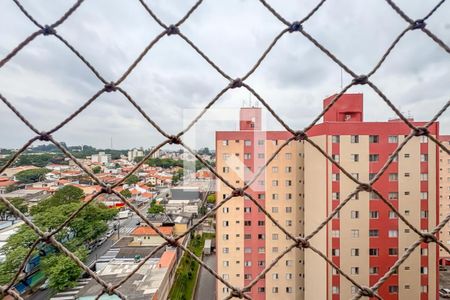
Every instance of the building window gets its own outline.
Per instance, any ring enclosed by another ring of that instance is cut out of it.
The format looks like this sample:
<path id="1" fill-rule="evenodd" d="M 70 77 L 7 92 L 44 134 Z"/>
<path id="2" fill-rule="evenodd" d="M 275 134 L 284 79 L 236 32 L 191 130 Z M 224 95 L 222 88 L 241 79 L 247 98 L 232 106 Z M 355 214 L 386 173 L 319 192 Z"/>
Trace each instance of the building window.
<path id="1" fill-rule="evenodd" d="M 252 252 L 252 249 L 249 247 L 245 247 L 244 249 L 244 253 L 247 253 L 248 254 Z"/>
<path id="2" fill-rule="evenodd" d="M 359 211 L 351 211 L 351 219 L 358 219 L 359 217 Z"/>
<path id="3" fill-rule="evenodd" d="M 370 211 L 370 218 L 373 219 L 378 219 L 379 217 L 379 212 L 377 211 Z"/>
<path id="4" fill-rule="evenodd" d="M 369 256 L 378 256 L 378 248 L 370 248 L 369 251 Z"/>
<path id="5" fill-rule="evenodd" d="M 359 136 L 357 135 L 352 135 L 351 138 L 351 143 L 359 143 Z"/>
<path id="6" fill-rule="evenodd" d="M 257 157 L 260 159 L 264 159 L 265 155 L 264 153 L 258 153 Z"/>
<path id="7" fill-rule="evenodd" d="M 265 288 L 263 287 L 258 287 L 258 289 L 257 289 L 259 293 L 265 293 Z"/>
<path id="8" fill-rule="evenodd" d="M 272 180 L 272 186 L 278 186 L 278 180 Z"/>
<path id="9" fill-rule="evenodd" d="M 376 200 L 380 199 L 379 195 L 376 193 L 372 191 L 371 193 L 370 191 L 370 200 Z"/>
<path id="10" fill-rule="evenodd" d="M 420 136 L 420 143 L 428 143 L 428 137 L 426 136 Z"/>
<path id="11" fill-rule="evenodd" d="M 291 173 L 292 171 L 292 167 L 288 166 L 289 167 L 285 167 L 285 172 L 287 173 Z"/>
<path id="12" fill-rule="evenodd" d="M 421 192 L 420 195 L 421 198 L 419 199 L 424 200 L 428 199 L 428 192 Z"/>
<path id="13" fill-rule="evenodd" d="M 369 154 L 369 160 L 370 162 L 374 162 L 379 161 L 379 154 Z"/>
<path id="14" fill-rule="evenodd" d="M 388 235 L 389 238 L 394 238 L 398 237 L 398 231 L 396 230 L 389 230 Z"/>
<path id="15" fill-rule="evenodd" d="M 274 166 L 272 168 L 272 172 L 274 173 L 278 173 L 278 167 Z"/>
<path id="16" fill-rule="evenodd" d="M 359 273 L 359 267 L 351 267 L 351 274 L 354 275 L 358 275 Z"/>
<path id="17" fill-rule="evenodd" d="M 291 287 L 286 287 L 286 293 L 292 293 L 293 292 L 293 288 Z"/>
<path id="18" fill-rule="evenodd" d="M 398 192 L 389 192 L 388 196 L 389 200 L 397 200 L 398 198 Z"/>
<path id="19" fill-rule="evenodd" d="M 278 200 L 278 194 L 272 194 L 272 200 Z"/>
<path id="20" fill-rule="evenodd" d="M 278 293 L 278 287 L 272 287 L 272 293 Z"/>
<path id="21" fill-rule="evenodd" d="M 229 145 L 229 141 L 227 140 L 223 140 L 222 143 L 223 146 L 228 146 Z"/>
<path id="22" fill-rule="evenodd" d="M 287 280 L 291 280 L 293 278 L 293 274 L 291 273 L 286 273 L 286 278 Z"/>
<path id="23" fill-rule="evenodd" d="M 251 226 L 251 221 L 249 220 L 244 220 L 244 226 Z"/>
<path id="24" fill-rule="evenodd" d="M 335 162 L 339 162 L 339 155 L 337 154 L 332 154 L 331 157 Z"/>
<path id="25" fill-rule="evenodd" d="M 377 267 L 370 267 L 369 270 L 369 274 L 373 275 L 374 274 L 378 274 L 378 272 L 379 268 Z"/>
<path id="26" fill-rule="evenodd" d="M 224 213 L 229 213 L 229 208 L 228 207 L 224 207 L 222 208 L 223 212 Z"/>
<path id="27" fill-rule="evenodd" d="M 423 181 L 428 181 L 428 174 L 426 173 L 421 173 L 420 176 L 420 180 Z"/>
<path id="28" fill-rule="evenodd" d="M 286 200 L 291 200 L 292 198 L 292 194 L 291 193 L 287 193 L 286 196 Z"/>
<path id="29" fill-rule="evenodd" d="M 332 294 L 339 294 L 339 287 L 335 286 L 332 286 Z"/>
<path id="30" fill-rule="evenodd" d="M 332 249 L 331 254 L 332 252 L 332 256 L 337 256 L 337 258 L 340 254 L 340 250 L 338 249 Z"/>
<path id="31" fill-rule="evenodd" d="M 252 145 L 251 140 L 245 140 L 244 143 L 245 146 L 251 146 Z"/>
<path id="32" fill-rule="evenodd" d="M 252 275 L 250 274 L 244 274 L 244 279 L 247 280 L 251 280 L 252 279 Z"/>
<path id="33" fill-rule="evenodd" d="M 248 160 L 251 159 L 251 153 L 244 153 L 244 159 Z"/>
<path id="34" fill-rule="evenodd" d="M 251 207 L 244 207 L 244 213 L 250 213 L 251 211 Z"/>
<path id="35" fill-rule="evenodd" d="M 426 285 L 422 285 L 421 288 L 421 293 L 428 293 L 428 286 Z"/>
<path id="36" fill-rule="evenodd" d="M 397 256 L 398 254 L 398 249 L 396 248 L 389 248 L 388 253 L 390 256 Z"/>
<path id="37" fill-rule="evenodd" d="M 359 248 L 352 248 L 351 251 L 351 256 L 359 256 Z"/>
<path id="38" fill-rule="evenodd" d="M 339 200 L 340 198 L 340 193 L 338 192 L 333 192 L 332 195 L 332 199 L 335 200 Z"/>
<path id="39" fill-rule="evenodd" d="M 428 267 L 424 266 L 423 265 L 420 269 L 420 273 L 426 275 L 424 274 L 428 274 Z"/>
<path id="40" fill-rule="evenodd" d="M 285 182 L 285 186 L 292 186 L 292 181 L 290 180 L 286 180 Z"/>
<path id="41" fill-rule="evenodd" d="M 369 138 L 369 143 L 378 143 L 379 141 L 379 136 L 377 135 L 370 135 Z"/>
<path id="42" fill-rule="evenodd" d="M 332 237 L 335 238 L 339 238 L 340 234 L 339 230 L 332 230 L 331 233 Z"/>
<path id="43" fill-rule="evenodd" d="M 223 234 L 223 240 L 229 240 L 229 235 L 227 234 Z M 145 237 L 144 236 L 144 238 L 145 238 Z"/>
<path id="44" fill-rule="evenodd" d="M 332 143 L 339 143 L 340 141 L 340 136 L 338 135 L 333 135 L 332 138 Z"/>
<path id="45" fill-rule="evenodd" d="M 393 211 L 389 211 L 389 219 L 397 219 L 397 216 L 395 212 Z"/>
<path id="46" fill-rule="evenodd" d="M 359 230 L 357 229 L 353 229 L 352 228 L 351 233 L 352 238 L 358 238 L 359 236 Z"/>
<path id="47" fill-rule="evenodd" d="M 285 264 L 287 265 L 285 266 L 293 266 L 293 260 L 286 260 Z"/>
<path id="48" fill-rule="evenodd" d="M 369 229 L 369 237 L 378 237 L 379 235 L 379 230 L 375 229 L 371 229 L 370 231 Z"/>
<path id="49" fill-rule="evenodd" d="M 359 154 L 351 154 L 351 161 L 356 162 L 360 161 L 359 160 Z"/>
<path id="50" fill-rule="evenodd" d="M 278 213 L 278 207 L 272 207 L 272 213 Z"/>
<path id="51" fill-rule="evenodd" d="M 227 221 L 223 221 L 223 227 L 228 227 L 229 226 L 229 222 Z"/>
<path id="52" fill-rule="evenodd" d="M 421 154 L 420 157 L 420 161 L 423 162 L 427 162 L 428 160 L 428 154 Z"/>
<path id="53" fill-rule="evenodd" d="M 332 181 L 339 181 L 340 179 L 340 174 L 338 173 L 333 173 L 332 176 Z"/>
<path id="54" fill-rule="evenodd" d="M 252 262 L 250 261 L 244 261 L 244 265 L 245 267 L 249 267 L 252 266 Z"/>
<path id="55" fill-rule="evenodd" d="M 279 249 L 278 247 L 272 247 L 272 252 L 274 253 L 278 253 Z"/>
<path id="56" fill-rule="evenodd" d="M 258 199 L 260 200 L 264 200 L 265 198 L 265 194 L 258 194 Z"/>
<path id="57" fill-rule="evenodd" d="M 388 143 L 398 143 L 398 136 L 389 136 L 388 139 Z"/>
<path id="58" fill-rule="evenodd" d="M 426 248 L 421 248 L 420 250 L 421 256 L 427 256 L 428 254 L 428 249 Z"/>
<path id="59" fill-rule="evenodd" d="M 398 181 L 398 173 L 390 173 L 389 176 L 389 181 Z"/>
<path id="60" fill-rule="evenodd" d="M 225 247 L 223 249 L 223 253 L 225 254 L 229 253 L 229 248 Z"/>
<path id="61" fill-rule="evenodd" d="M 292 207 L 286 207 L 285 209 L 286 213 L 292 213 Z"/>
<path id="62" fill-rule="evenodd" d="M 229 173 L 229 167 L 223 167 L 223 173 Z"/>
<path id="63" fill-rule="evenodd" d="M 228 267 L 229 265 L 229 261 L 223 261 L 223 265 L 224 267 Z"/>
<path id="64" fill-rule="evenodd" d="M 272 234 L 272 240 L 278 240 L 278 236 L 279 238 L 278 234 Z"/>
<path id="65" fill-rule="evenodd" d="M 428 211 L 426 210 L 421 210 L 420 215 L 422 219 L 427 219 L 428 217 Z"/>
<path id="66" fill-rule="evenodd" d="M 285 153 L 285 159 L 287 160 L 291 160 L 292 156 L 292 154 L 290 153 Z"/>
<path id="67" fill-rule="evenodd" d="M 259 146 L 263 146 L 264 144 L 264 140 L 258 140 L 257 143 Z"/>

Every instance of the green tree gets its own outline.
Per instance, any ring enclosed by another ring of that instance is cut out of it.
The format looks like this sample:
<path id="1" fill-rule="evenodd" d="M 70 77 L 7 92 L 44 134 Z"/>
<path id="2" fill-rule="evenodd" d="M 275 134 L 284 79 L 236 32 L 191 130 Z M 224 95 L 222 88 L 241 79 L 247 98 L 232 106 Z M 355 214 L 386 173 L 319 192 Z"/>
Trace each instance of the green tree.
<path id="1" fill-rule="evenodd" d="M 26 202 L 23 198 L 9 198 L 10 201 L 20 212 L 25 213 L 28 211 L 28 206 Z M 9 217 L 13 215 L 12 211 L 2 202 L 0 202 L 0 220 L 7 220 L 8 218 Z"/>
<path id="2" fill-rule="evenodd" d="M 131 192 L 127 189 L 125 189 L 121 191 L 120 194 L 126 198 L 131 198 L 132 196 Z"/>
<path id="3" fill-rule="evenodd" d="M 21 183 L 32 183 L 37 182 L 44 179 L 44 175 L 49 172 L 50 172 L 50 170 L 43 168 L 36 168 L 38 169 L 23 170 L 25 171 L 18 172 L 15 176 L 17 181 Z"/>
<path id="4" fill-rule="evenodd" d="M 96 239 L 108 230 L 107 221 L 112 220 L 117 213 L 117 209 L 110 209 L 101 203 L 93 202 L 84 207 L 55 237 L 82 260 L 86 259 L 86 243 Z M 31 210 L 33 221 L 42 231 L 51 231 L 60 226 L 71 215 L 80 209 L 83 204 L 80 200 L 85 196 L 81 189 L 71 186 L 65 186 L 50 197 L 42 201 Z M 80 269 L 56 249 L 42 242 L 36 249 L 34 255 L 38 254 L 40 249 L 47 247 L 53 248 L 42 260 L 40 267 L 49 280 L 50 286 L 56 290 L 60 290 L 72 286 L 81 273 Z M 9 237 L 5 245 L 0 249 L 0 253 L 6 256 L 5 262 L 0 263 L 0 284 L 4 284 L 10 281 L 15 272 L 25 257 L 30 247 L 38 237 L 27 225 L 22 225 L 17 233 Z"/>
<path id="5" fill-rule="evenodd" d="M 18 189 L 18 186 L 16 184 L 12 184 L 8 186 L 7 186 L 5 190 L 6 193 L 9 193 L 14 191 Z"/>
<path id="6" fill-rule="evenodd" d="M 101 167 L 100 166 L 96 166 L 92 168 L 93 173 L 96 174 L 100 173 L 101 171 Z"/>
<path id="7" fill-rule="evenodd" d="M 138 176 L 137 176 L 133 174 L 131 176 L 126 179 L 125 183 L 129 185 L 131 185 L 135 184 L 139 182 L 139 180 Z"/>
<path id="8" fill-rule="evenodd" d="M 207 202 L 213 204 L 217 203 L 216 202 L 216 194 L 214 193 L 207 196 Z"/>
<path id="9" fill-rule="evenodd" d="M 149 207 L 148 212 L 150 214 L 154 214 L 163 213 L 165 210 L 163 206 L 159 204 L 156 203 L 156 200 L 152 200 Z"/>

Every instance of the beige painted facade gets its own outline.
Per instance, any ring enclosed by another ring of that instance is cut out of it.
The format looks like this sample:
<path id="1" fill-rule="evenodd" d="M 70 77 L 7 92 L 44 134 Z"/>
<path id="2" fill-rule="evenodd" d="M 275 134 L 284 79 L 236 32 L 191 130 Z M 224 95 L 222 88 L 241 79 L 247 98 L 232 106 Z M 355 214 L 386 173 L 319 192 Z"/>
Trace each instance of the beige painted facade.
<path id="1" fill-rule="evenodd" d="M 441 149 L 439 149 L 439 181 L 440 199 L 439 210 L 440 216 L 440 220 L 444 219 L 446 216 L 450 214 L 450 155 Z M 450 224 L 446 224 L 440 232 L 440 240 L 449 247 L 450 245 Z M 443 142 L 447 148 L 450 148 L 450 136 L 441 136 L 441 142 Z M 441 258 L 450 258 L 450 254 L 448 254 L 445 250 L 441 249 L 439 254 Z"/>

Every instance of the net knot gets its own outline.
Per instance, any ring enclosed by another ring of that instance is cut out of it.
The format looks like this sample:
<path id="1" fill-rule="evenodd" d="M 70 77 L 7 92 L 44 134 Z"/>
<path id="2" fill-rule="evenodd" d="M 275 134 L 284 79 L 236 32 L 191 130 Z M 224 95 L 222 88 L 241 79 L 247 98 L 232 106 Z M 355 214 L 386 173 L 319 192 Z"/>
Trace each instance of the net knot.
<path id="1" fill-rule="evenodd" d="M 180 32 L 178 27 L 175 25 L 171 25 L 167 28 L 166 32 L 168 36 L 169 34 L 169 36 L 174 34 L 178 34 Z"/>
<path id="2" fill-rule="evenodd" d="M 50 244 L 51 233 L 49 232 L 44 232 L 41 238 L 41 240 L 45 243 Z"/>
<path id="3" fill-rule="evenodd" d="M 433 234 L 429 233 L 423 233 L 422 236 L 422 240 L 424 243 L 428 243 L 436 241 L 436 237 Z"/>
<path id="4" fill-rule="evenodd" d="M 372 289 L 368 287 L 361 287 L 359 291 L 359 295 L 361 296 L 370 297 L 374 297 L 374 293 Z"/>
<path id="5" fill-rule="evenodd" d="M 170 237 L 167 240 L 168 244 L 173 247 L 178 247 L 180 245 L 178 241 L 179 240 L 174 239 L 176 238 Z"/>
<path id="6" fill-rule="evenodd" d="M 114 288 L 112 284 L 110 283 L 108 283 L 104 290 L 105 292 L 106 293 L 111 296 L 112 295 L 114 294 Z"/>
<path id="7" fill-rule="evenodd" d="M 300 237 L 297 237 L 296 239 L 297 247 L 304 248 L 302 249 L 309 248 L 310 246 L 310 245 L 309 241 L 304 238 Z"/>
<path id="8" fill-rule="evenodd" d="M 427 128 L 423 127 L 418 127 L 414 129 L 414 136 L 425 136 L 429 134 L 429 132 Z"/>
<path id="9" fill-rule="evenodd" d="M 56 33 L 56 30 L 52 27 L 48 25 L 45 25 L 43 29 L 43 35 L 48 36 L 48 35 L 52 35 Z"/>
<path id="10" fill-rule="evenodd" d="M 243 83 L 241 78 L 237 78 L 233 80 L 232 80 L 229 85 L 229 86 L 231 89 L 238 88 L 242 87 Z"/>
<path id="11" fill-rule="evenodd" d="M 52 136 L 48 133 L 46 132 L 42 132 L 39 134 L 39 138 L 37 138 L 41 141 L 50 141 L 51 137 Z"/>
<path id="12" fill-rule="evenodd" d="M 354 78 L 352 82 L 357 85 L 362 85 L 367 84 L 368 80 L 368 76 L 366 75 L 358 75 L 358 76 Z"/>
<path id="13" fill-rule="evenodd" d="M 112 190 L 111 185 L 107 184 L 108 185 L 104 185 L 102 188 L 102 192 L 104 193 L 111 194 L 112 192 Z"/>
<path id="14" fill-rule="evenodd" d="M 424 20 L 420 19 L 413 21 L 413 24 L 411 24 L 411 28 L 412 30 L 421 29 L 425 28 L 426 24 Z"/>
<path id="15" fill-rule="evenodd" d="M 233 197 L 244 196 L 244 190 L 241 188 L 237 188 L 232 191 L 232 195 Z"/>
<path id="16" fill-rule="evenodd" d="M 111 82 L 104 85 L 104 87 L 105 91 L 109 93 L 110 92 L 114 92 L 118 89 L 117 88 L 114 82 Z"/>
<path id="17" fill-rule="evenodd" d="M 173 135 L 169 137 L 169 144 L 181 144 L 181 139 L 177 136 Z"/>
<path id="18" fill-rule="evenodd" d="M 233 297 L 242 299 L 243 297 L 244 299 L 244 292 L 241 290 L 240 290 L 234 289 L 236 290 L 232 290 L 230 295 Z"/>
<path id="19" fill-rule="evenodd" d="M 359 191 L 371 192 L 373 190 L 371 185 L 366 183 L 363 183 L 359 185 L 357 189 Z"/>
<path id="20" fill-rule="evenodd" d="M 306 132 L 305 132 L 301 130 L 295 132 L 295 140 L 300 141 L 306 140 L 307 136 Z"/>
<path id="21" fill-rule="evenodd" d="M 297 31 L 301 31 L 303 27 L 301 23 L 298 21 L 296 21 L 292 23 L 289 27 L 289 32 L 291 33 Z"/>

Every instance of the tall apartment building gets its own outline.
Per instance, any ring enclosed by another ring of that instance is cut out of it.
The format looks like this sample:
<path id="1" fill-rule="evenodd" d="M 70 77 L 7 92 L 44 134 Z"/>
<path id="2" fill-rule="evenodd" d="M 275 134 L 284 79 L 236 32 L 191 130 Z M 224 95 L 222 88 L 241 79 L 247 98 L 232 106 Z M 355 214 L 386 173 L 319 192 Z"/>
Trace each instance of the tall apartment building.
<path id="1" fill-rule="evenodd" d="M 252 185 L 249 193 L 279 222 L 293 234 L 302 236 L 310 233 L 356 188 L 355 184 L 310 144 L 293 141 L 277 155 L 264 172 Z M 369 286 L 375 283 L 419 236 L 399 220 L 393 211 L 373 193 L 361 192 L 350 200 L 340 213 L 311 240 L 311 244 L 324 253 L 341 269 L 362 285 Z M 401 121 L 363 122 L 363 94 L 346 94 L 325 114 L 323 122 L 313 127 L 308 134 L 321 148 L 361 181 L 368 182 L 382 167 L 389 156 L 410 131 L 409 127 Z M 248 199 L 234 198 L 217 211 L 217 247 L 218 273 L 234 285 L 244 287 L 291 243 Z M 415 226 L 424 232 L 430 230 L 438 223 L 438 147 L 424 137 L 414 137 L 403 149 L 374 186 Z M 250 292 L 251 299 L 350 299 L 357 290 L 322 259 L 310 250 L 302 251 L 295 249 L 280 260 L 276 266 Z M 217 171 L 235 186 L 242 186 L 252 175 L 291 134 L 284 132 L 261 131 L 261 113 L 259 108 L 242 108 L 240 115 L 240 130 L 235 132 L 216 132 Z M 378 290 L 383 299 L 437 299 L 438 253 L 435 244 L 422 244 L 387 282 Z M 218 180 L 218 201 L 230 193 L 230 189 Z M 218 281 L 218 299 L 222 299 L 230 292 Z M 438 123 L 429 128 L 430 134 L 438 136 Z M 412 122 L 417 126 L 424 126 L 424 122 Z M 324 106 L 330 102 L 331 97 L 324 100 Z"/>
<path id="2" fill-rule="evenodd" d="M 235 197 L 222 206 L 217 214 L 217 248 L 218 270 L 220 275 L 234 285 L 242 287 L 252 281 L 269 263 L 292 243 L 281 230 L 274 225 L 258 208 L 252 201 L 243 197 Z M 265 162 L 290 135 L 287 131 L 261 131 L 261 108 L 242 108 L 240 112 L 240 131 L 216 132 L 216 166 L 219 173 L 236 186 L 242 186 L 263 166 Z M 277 156 L 270 166 L 254 182 L 247 191 L 263 207 L 283 226 L 295 237 L 303 233 L 303 183 L 302 179 L 303 159 L 303 143 L 289 143 Z M 250 297 L 254 299 L 270 299 L 274 294 L 284 299 L 301 299 L 303 292 L 303 251 L 295 249 L 289 253 L 251 290 Z M 232 190 L 218 180 L 217 193 L 218 201 L 227 196 Z M 228 288 L 218 282 L 217 294 L 219 299 L 225 298 L 229 293 Z"/>
<path id="3" fill-rule="evenodd" d="M 450 155 L 441 149 L 439 149 L 439 196 L 440 202 L 439 206 L 440 210 L 439 217 L 440 215 L 440 221 L 446 217 L 450 212 Z M 440 232 L 440 239 L 445 245 L 450 246 L 450 225 L 446 225 Z M 450 265 L 450 255 L 445 250 L 441 249 L 439 251 L 440 259 L 440 263 L 446 265 Z M 450 148 L 450 135 L 446 135 L 444 136 L 440 136 L 440 141 L 448 148 Z"/>

